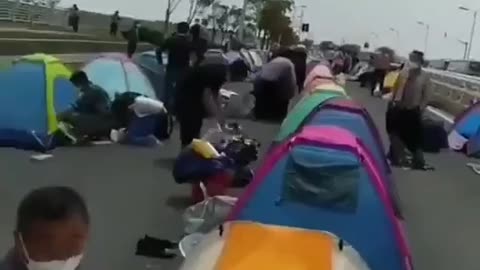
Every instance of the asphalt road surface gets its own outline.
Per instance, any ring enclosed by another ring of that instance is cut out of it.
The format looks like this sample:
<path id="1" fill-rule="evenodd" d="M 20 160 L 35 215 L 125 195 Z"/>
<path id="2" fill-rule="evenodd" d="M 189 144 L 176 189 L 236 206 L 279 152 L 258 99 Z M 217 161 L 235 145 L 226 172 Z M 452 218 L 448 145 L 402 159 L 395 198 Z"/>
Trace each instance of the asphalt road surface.
<path id="1" fill-rule="evenodd" d="M 0 149 L 0 254 L 11 248 L 16 206 L 23 196 L 33 188 L 48 185 L 66 185 L 74 187 L 86 198 L 92 217 L 92 233 L 83 269 L 114 269 L 119 270 L 142 269 L 159 269 L 175 270 L 179 260 L 165 261 L 134 256 L 135 242 L 145 234 L 172 239 L 178 238 L 182 231 L 181 211 L 189 194 L 188 187 L 174 184 L 169 169 L 179 149 L 178 134 L 174 134 L 171 141 L 156 149 L 148 149 L 114 145 L 58 149 L 54 151 L 54 158 L 36 163 L 29 159 L 31 153 L 10 149 Z M 480 215 L 477 210 L 480 203 L 480 178 L 465 166 L 468 159 L 459 154 L 448 152 L 427 156 L 428 161 L 437 168 L 435 172 L 420 172 L 395 170 L 394 174 L 400 194 L 417 270 L 478 270 L 477 251 L 479 241 Z M 367 90 L 349 84 L 349 93 L 368 108 L 383 135 L 385 105 L 383 101 L 369 97 Z M 246 121 L 241 121 L 246 132 L 261 141 L 266 147 L 278 129 L 277 125 Z M 245 93 L 249 89 L 249 84 L 237 84 L 231 89 Z"/>

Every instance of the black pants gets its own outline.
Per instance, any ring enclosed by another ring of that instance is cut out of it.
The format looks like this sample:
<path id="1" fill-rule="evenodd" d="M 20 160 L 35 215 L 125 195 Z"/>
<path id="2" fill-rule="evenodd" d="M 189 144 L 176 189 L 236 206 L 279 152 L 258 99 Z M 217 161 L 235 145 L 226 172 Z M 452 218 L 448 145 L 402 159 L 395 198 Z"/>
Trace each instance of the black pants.
<path id="1" fill-rule="evenodd" d="M 75 22 L 72 24 L 72 28 L 75 33 L 77 33 L 79 28 L 78 23 L 79 22 Z"/>
<path id="2" fill-rule="evenodd" d="M 127 54 L 129 58 L 131 58 L 135 52 L 137 48 L 137 47 L 138 40 L 136 39 L 131 39 L 133 40 L 129 40 L 127 44 Z"/>
<path id="3" fill-rule="evenodd" d="M 117 35 L 118 27 L 118 23 L 112 22 L 110 25 L 110 35 L 115 37 Z"/>
<path id="4" fill-rule="evenodd" d="M 180 137 L 182 148 L 188 146 L 195 138 L 199 138 L 203 122 L 203 117 L 199 114 L 192 111 L 190 112 L 180 113 L 177 118 L 179 122 L 180 130 Z"/>
<path id="5" fill-rule="evenodd" d="M 385 71 L 387 70 L 379 69 L 375 69 L 372 77 L 371 94 L 373 95 L 375 89 L 377 84 L 381 85 L 380 86 L 380 90 L 382 91 L 383 94 L 384 80 L 387 72 Z"/>
<path id="6" fill-rule="evenodd" d="M 175 107 L 176 103 L 175 99 L 178 94 L 176 90 L 177 90 L 177 85 L 179 85 L 184 78 L 188 71 L 188 67 L 181 68 L 177 68 L 167 67 L 165 75 L 165 82 L 164 91 L 162 95 L 161 99 L 169 112 L 175 116 Z"/>
<path id="7" fill-rule="evenodd" d="M 288 110 L 289 100 L 285 100 L 280 97 L 278 91 L 281 88 L 277 86 L 277 82 L 272 82 L 260 79 L 258 79 L 255 81 L 253 94 L 255 97 L 254 115 L 256 119 L 268 120 L 281 121 L 287 116 Z"/>
<path id="8" fill-rule="evenodd" d="M 423 153 L 423 137 L 422 114 L 420 108 L 402 108 L 394 105 L 390 105 L 387 111 L 386 122 L 387 131 L 391 138 L 393 137 L 398 140 L 410 151 L 413 156 L 412 163 L 416 166 L 424 166 L 425 164 Z M 395 143 L 393 140 L 392 143 L 391 151 L 395 151 L 395 153 L 389 153 L 393 156 L 398 156 L 403 154 L 397 152 L 399 147 L 395 147 Z"/>

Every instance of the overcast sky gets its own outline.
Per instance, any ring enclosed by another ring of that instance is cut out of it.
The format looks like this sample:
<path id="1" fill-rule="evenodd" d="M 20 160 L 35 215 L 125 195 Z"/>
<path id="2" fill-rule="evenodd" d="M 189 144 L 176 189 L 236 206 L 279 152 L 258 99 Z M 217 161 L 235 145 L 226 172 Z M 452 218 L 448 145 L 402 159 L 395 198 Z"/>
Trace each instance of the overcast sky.
<path id="1" fill-rule="evenodd" d="M 368 40 L 374 47 L 382 45 L 390 46 L 402 54 L 405 54 L 413 49 L 425 50 L 426 27 L 419 25 L 416 21 L 422 21 L 430 25 L 430 32 L 426 54 L 431 58 L 462 58 L 464 47 L 457 39 L 468 41 L 473 19 L 473 12 L 459 11 L 458 6 L 463 5 L 473 10 L 480 9 L 480 1 L 476 0 L 336 0 L 296 0 L 296 6 L 306 5 L 304 21 L 310 23 L 311 36 L 318 42 L 324 40 L 332 40 L 338 43 L 345 42 L 363 43 Z M 75 3 L 82 9 L 110 13 L 117 9 L 124 15 L 147 19 L 163 20 L 167 0 L 62 0 L 62 5 L 66 6 Z M 182 0 L 181 4 L 172 16 L 173 21 L 184 20 L 188 13 L 189 0 Z M 480 59 L 480 25 L 473 43 L 472 58 Z M 241 6 L 243 0 L 220 0 L 226 4 Z M 399 36 L 394 32 L 390 28 L 397 29 Z"/>

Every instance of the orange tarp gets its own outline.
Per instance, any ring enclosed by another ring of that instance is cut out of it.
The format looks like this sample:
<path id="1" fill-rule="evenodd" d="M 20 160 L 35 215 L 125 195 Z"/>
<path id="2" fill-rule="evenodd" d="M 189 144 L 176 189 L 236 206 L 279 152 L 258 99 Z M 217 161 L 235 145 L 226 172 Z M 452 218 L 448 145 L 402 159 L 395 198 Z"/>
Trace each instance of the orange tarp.
<path id="1" fill-rule="evenodd" d="M 320 232 L 273 226 L 269 226 L 253 223 L 234 223 L 230 228 L 223 251 L 216 266 L 215 270 L 237 270 L 274 269 L 279 270 L 283 269 L 294 270 L 332 270 L 333 249 L 335 245 L 331 237 Z"/>

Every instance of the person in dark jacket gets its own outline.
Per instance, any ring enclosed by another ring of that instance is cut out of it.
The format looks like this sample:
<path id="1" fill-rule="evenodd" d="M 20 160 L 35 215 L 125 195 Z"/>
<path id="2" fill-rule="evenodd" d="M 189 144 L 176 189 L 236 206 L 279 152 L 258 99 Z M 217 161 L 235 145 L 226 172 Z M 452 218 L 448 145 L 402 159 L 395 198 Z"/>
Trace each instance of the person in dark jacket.
<path id="1" fill-rule="evenodd" d="M 83 258 L 87 245 L 90 228 L 90 218 L 85 201 L 77 192 L 68 187 L 54 186 L 52 187 L 43 187 L 32 191 L 21 201 L 16 213 L 16 224 L 14 230 L 14 246 L 0 262 L 0 270 L 73 270 L 77 269 Z"/>
<path id="2" fill-rule="evenodd" d="M 194 62 L 194 64 L 202 62 L 203 59 L 206 52 L 208 48 L 208 42 L 203 32 L 203 27 L 198 24 L 194 24 L 190 29 L 190 33 L 192 38 L 192 42 L 194 53 L 195 58 L 193 62 Z"/>
<path id="3" fill-rule="evenodd" d="M 80 12 L 78 7 L 75 3 L 70 10 L 68 19 L 69 21 L 69 26 L 71 26 L 74 32 L 78 32 L 79 28 L 79 24 L 80 16 L 79 14 Z"/>
<path id="4" fill-rule="evenodd" d="M 71 108 L 65 112 L 60 113 L 57 117 L 59 121 L 71 125 L 73 129 L 72 137 L 79 139 L 90 139 L 99 137 L 108 136 L 112 124 L 110 110 L 110 99 L 106 91 L 99 86 L 92 83 L 84 71 L 77 71 L 71 75 L 70 81 L 79 89 L 80 95 Z"/>
<path id="5" fill-rule="evenodd" d="M 180 138 L 182 147 L 188 146 L 194 138 L 200 138 L 200 133 L 204 118 L 210 115 L 214 115 L 220 126 L 224 126 L 225 122 L 223 116 L 220 104 L 219 93 L 220 88 L 227 81 L 228 65 L 223 57 L 217 54 L 213 54 L 205 57 L 202 61 L 191 68 L 185 78 L 179 85 L 176 101 L 177 115 L 177 119 L 180 125 Z"/>
<path id="6" fill-rule="evenodd" d="M 306 70 L 307 52 L 306 48 L 302 45 L 301 45 L 294 47 L 289 58 L 293 63 L 295 67 L 296 81 L 298 90 L 300 93 L 303 89 L 304 84 L 306 76 Z"/>
<path id="7" fill-rule="evenodd" d="M 112 37 L 116 37 L 118 30 L 118 25 L 121 19 L 119 15 L 119 11 L 118 10 L 112 15 L 111 19 L 110 28 L 110 34 Z"/>
<path id="8" fill-rule="evenodd" d="M 378 52 L 374 57 L 373 63 L 375 68 L 373 74 L 372 78 L 371 95 L 373 96 L 376 89 L 378 87 L 382 94 L 383 92 L 384 80 L 390 68 L 391 56 L 385 53 Z"/>
<path id="9" fill-rule="evenodd" d="M 164 96 L 160 98 L 164 103 L 167 109 L 170 113 L 174 113 L 175 98 L 176 86 L 179 80 L 181 80 L 185 75 L 190 65 L 190 55 L 193 49 L 192 42 L 188 34 L 190 28 L 187 22 L 182 22 L 177 25 L 177 32 L 166 40 L 162 47 L 161 46 L 157 52 L 157 60 L 161 60 L 159 56 L 166 50 L 168 53 L 168 61 L 166 69 L 165 82 Z"/>
<path id="10" fill-rule="evenodd" d="M 272 60 L 263 66 L 255 80 L 253 94 L 255 97 L 255 105 L 253 111 L 255 119 L 282 121 L 287 114 L 290 99 L 294 96 L 297 91 L 297 84 L 295 71 L 295 67 L 290 58 L 292 54 L 291 50 L 282 48 L 275 53 Z"/>
<path id="11" fill-rule="evenodd" d="M 141 25 L 139 21 L 135 21 L 129 31 L 126 32 L 128 41 L 127 44 L 127 54 L 129 58 L 131 58 L 135 52 L 137 48 L 138 43 L 140 40 L 140 29 Z"/>

